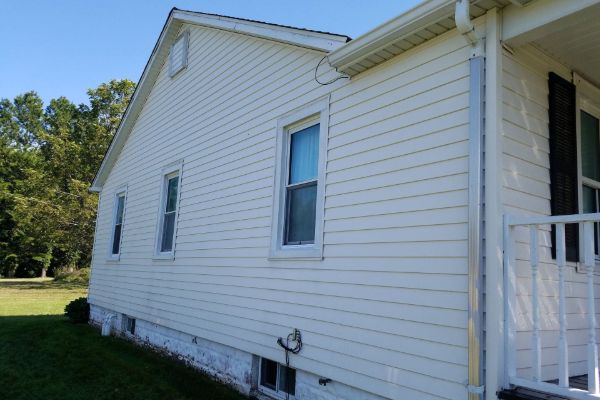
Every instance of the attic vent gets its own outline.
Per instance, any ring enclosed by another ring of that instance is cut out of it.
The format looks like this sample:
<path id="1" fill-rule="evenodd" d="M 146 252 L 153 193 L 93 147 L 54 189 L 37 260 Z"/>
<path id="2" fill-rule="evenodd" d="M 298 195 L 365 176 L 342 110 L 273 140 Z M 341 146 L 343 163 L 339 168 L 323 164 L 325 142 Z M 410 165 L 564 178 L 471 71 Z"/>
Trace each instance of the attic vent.
<path id="1" fill-rule="evenodd" d="M 185 68 L 186 68 L 188 60 L 188 51 L 189 35 L 189 31 L 185 31 L 180 35 L 171 47 L 169 58 L 169 73 L 170 77 L 172 77 Z"/>

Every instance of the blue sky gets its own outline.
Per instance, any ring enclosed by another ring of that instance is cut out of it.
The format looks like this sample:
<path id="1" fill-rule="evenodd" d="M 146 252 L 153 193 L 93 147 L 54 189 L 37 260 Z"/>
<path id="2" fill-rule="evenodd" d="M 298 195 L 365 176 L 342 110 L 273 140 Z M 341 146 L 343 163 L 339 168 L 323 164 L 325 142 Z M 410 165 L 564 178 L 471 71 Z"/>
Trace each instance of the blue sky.
<path id="1" fill-rule="evenodd" d="M 0 8 L 0 98 L 11 98 L 29 90 L 36 90 L 46 103 L 53 98 L 65 96 L 75 103 L 87 102 L 86 90 L 114 78 L 127 78 L 137 82 L 168 14 L 172 7 L 259 20 L 344 34 L 355 37 L 394 17 L 418 3 L 418 0 L 295 0 L 144 0 L 1 0 Z"/>

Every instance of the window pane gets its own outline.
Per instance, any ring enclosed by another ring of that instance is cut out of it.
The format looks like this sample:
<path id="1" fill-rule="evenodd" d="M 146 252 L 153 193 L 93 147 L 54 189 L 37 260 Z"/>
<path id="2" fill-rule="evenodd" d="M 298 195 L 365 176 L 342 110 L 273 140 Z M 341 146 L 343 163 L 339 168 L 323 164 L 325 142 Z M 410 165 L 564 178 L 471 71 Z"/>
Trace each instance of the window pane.
<path id="1" fill-rule="evenodd" d="M 583 175 L 600 182 L 600 148 L 599 125 L 599 120 L 587 113 L 582 111 L 581 114 L 581 143 L 582 171 Z"/>
<path id="2" fill-rule="evenodd" d="M 117 200 L 117 206 L 116 223 L 118 224 L 122 224 L 123 220 L 124 204 L 125 197 L 123 196 L 119 196 Z"/>
<path id="3" fill-rule="evenodd" d="M 121 232 L 122 226 L 121 224 L 117 224 L 114 228 L 113 242 L 112 245 L 112 254 L 119 254 L 120 246 Z"/>
<path id="4" fill-rule="evenodd" d="M 279 365 L 279 376 L 280 376 L 278 389 L 291 395 L 295 395 L 295 382 L 296 372 L 293 368 L 288 368 L 284 365 Z"/>
<path id="5" fill-rule="evenodd" d="M 586 213 L 593 213 L 597 212 L 595 193 L 595 190 L 587 186 L 583 186 L 583 212 Z"/>
<path id="6" fill-rule="evenodd" d="M 273 361 L 262 358 L 261 361 L 261 385 L 273 390 L 276 390 L 277 374 L 277 363 Z"/>
<path id="7" fill-rule="evenodd" d="M 313 243 L 315 234 L 315 219 L 316 207 L 317 183 L 308 186 L 304 186 L 299 188 L 290 188 L 287 193 L 288 211 L 286 223 L 286 232 L 287 230 L 286 244 L 290 244 Z"/>
<path id="8" fill-rule="evenodd" d="M 173 243 L 174 230 L 175 218 L 175 212 L 165 213 L 164 218 L 162 235 L 161 246 L 161 252 L 167 252 L 172 251 Z"/>
<path id="9" fill-rule="evenodd" d="M 169 179 L 168 182 L 167 192 L 166 207 L 166 212 L 170 212 L 175 211 L 176 207 L 177 196 L 178 184 L 178 176 Z"/>
<path id="10" fill-rule="evenodd" d="M 291 135 L 290 158 L 289 184 L 313 180 L 317 178 L 318 168 L 319 146 L 319 124 L 306 128 Z"/>

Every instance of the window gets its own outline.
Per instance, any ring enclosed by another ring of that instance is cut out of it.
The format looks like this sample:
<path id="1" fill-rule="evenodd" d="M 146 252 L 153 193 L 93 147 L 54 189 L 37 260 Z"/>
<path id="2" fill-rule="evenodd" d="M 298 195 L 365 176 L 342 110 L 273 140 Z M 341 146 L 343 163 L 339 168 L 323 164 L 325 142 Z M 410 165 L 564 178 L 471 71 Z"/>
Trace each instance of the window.
<path id="1" fill-rule="evenodd" d="M 135 333 L 136 321 L 136 319 L 123 314 L 122 321 L 122 330 L 132 335 L 136 334 Z"/>
<path id="2" fill-rule="evenodd" d="M 322 238 L 324 195 L 324 177 L 327 136 L 328 110 L 329 98 L 312 104 L 282 118 L 278 121 L 277 136 L 277 161 L 272 229 L 271 258 L 301 258 L 320 259 L 322 255 Z"/>
<path id="3" fill-rule="evenodd" d="M 181 164 L 176 169 L 164 174 L 163 173 L 162 190 L 158 222 L 158 231 L 155 256 L 159 258 L 172 258 L 174 253 L 175 242 L 180 188 Z"/>
<path id="4" fill-rule="evenodd" d="M 576 77 L 578 100 L 578 121 L 579 147 L 579 168 L 580 199 L 579 206 L 580 212 L 587 213 L 595 213 L 600 212 L 600 91 L 578 77 Z M 595 224 L 595 252 L 597 256 L 600 254 L 600 224 Z M 579 247 L 582 255 L 583 248 Z M 580 237 L 582 237 L 583 232 L 580 232 Z"/>
<path id="5" fill-rule="evenodd" d="M 273 394 L 279 397 L 284 397 L 287 393 L 291 396 L 295 396 L 296 374 L 296 370 L 285 366 L 274 361 L 265 358 L 261 358 L 260 375 L 260 384 L 262 389 L 271 394 Z"/>
<path id="6" fill-rule="evenodd" d="M 291 245 L 313 244 L 315 236 L 315 221 L 318 178 L 319 136 L 320 125 L 312 121 L 307 128 L 303 126 L 290 131 L 290 139 L 288 169 L 286 191 L 286 210 L 284 244 Z"/>
<path id="7" fill-rule="evenodd" d="M 188 59 L 189 31 L 185 31 L 178 37 L 171 47 L 169 55 L 169 73 L 170 77 L 173 77 L 182 70 L 187 67 Z"/>
<path id="8" fill-rule="evenodd" d="M 123 229 L 124 215 L 126 192 L 124 188 L 115 195 L 113 210 L 113 219 L 111 239 L 109 249 L 109 258 L 114 259 L 118 259 L 120 255 L 120 251 L 122 239 Z"/>

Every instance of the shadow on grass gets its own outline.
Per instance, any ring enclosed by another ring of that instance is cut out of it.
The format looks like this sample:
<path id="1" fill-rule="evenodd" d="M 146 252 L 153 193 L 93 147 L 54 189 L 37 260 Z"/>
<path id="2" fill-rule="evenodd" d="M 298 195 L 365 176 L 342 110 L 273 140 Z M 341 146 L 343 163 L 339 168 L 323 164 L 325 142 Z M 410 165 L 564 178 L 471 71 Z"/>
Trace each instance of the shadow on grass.
<path id="1" fill-rule="evenodd" d="M 137 399 L 152 400 L 157 399 L 182 400 L 193 399 L 238 400 L 246 398 L 227 387 L 213 381 L 207 376 L 170 358 L 118 338 L 101 336 L 98 330 L 86 324 L 73 324 L 60 315 L 20 316 L 0 317 L 0 398 L 7 400 L 51 399 L 70 400 L 88 399 L 103 400 Z"/>

